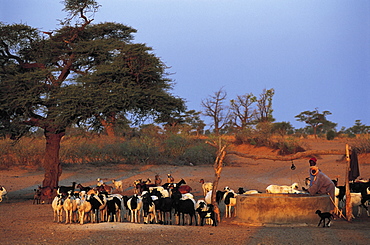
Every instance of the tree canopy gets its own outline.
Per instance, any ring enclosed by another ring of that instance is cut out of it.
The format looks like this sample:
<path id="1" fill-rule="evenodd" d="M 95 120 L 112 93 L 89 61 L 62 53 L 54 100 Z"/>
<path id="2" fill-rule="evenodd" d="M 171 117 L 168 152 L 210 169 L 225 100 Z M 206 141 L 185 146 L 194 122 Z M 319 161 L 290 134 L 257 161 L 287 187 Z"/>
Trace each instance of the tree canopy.
<path id="1" fill-rule="evenodd" d="M 18 24 L 6 25 L 0 22 L 0 30 L 2 34 L 0 38 L 0 129 L 14 138 L 19 137 L 33 127 L 43 128 L 46 139 L 46 147 L 44 163 L 45 175 L 43 186 L 56 187 L 61 171 L 59 156 L 60 141 L 69 126 L 83 122 L 99 121 L 111 127 L 119 116 L 125 118 L 129 115 L 139 117 L 151 116 L 156 117 L 163 114 L 169 114 L 175 111 L 180 112 L 185 110 L 184 101 L 168 92 L 172 89 L 172 82 L 167 76 L 166 67 L 161 60 L 154 55 L 151 49 L 143 44 L 132 43 L 134 34 L 136 30 L 122 24 L 110 22 L 93 24 L 93 16 L 97 11 L 99 6 L 97 2 L 92 0 L 64 0 L 67 17 L 60 28 L 50 32 L 42 31 L 24 24 Z"/>

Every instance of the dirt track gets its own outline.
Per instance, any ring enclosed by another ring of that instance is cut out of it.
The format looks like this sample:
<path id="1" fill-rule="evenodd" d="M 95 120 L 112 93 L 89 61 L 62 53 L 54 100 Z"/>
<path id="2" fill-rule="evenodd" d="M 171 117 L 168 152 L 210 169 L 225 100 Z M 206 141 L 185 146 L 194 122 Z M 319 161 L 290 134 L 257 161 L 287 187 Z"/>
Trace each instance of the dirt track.
<path id="1" fill-rule="evenodd" d="M 111 244 L 118 243 L 151 244 L 297 244 L 368 244 L 370 240 L 370 218 L 364 214 L 350 223 L 342 220 L 335 220 L 330 228 L 318 228 L 316 223 L 304 226 L 264 227 L 251 226 L 243 224 L 235 224 L 232 219 L 227 220 L 223 219 L 218 227 L 205 226 L 201 227 L 192 226 L 132 224 L 128 222 L 116 223 L 84 224 L 86 225 L 73 224 L 69 225 L 53 223 L 53 214 L 50 204 L 38 205 L 32 205 L 33 190 L 43 180 L 43 171 L 27 170 L 13 170 L 9 171 L 1 171 L 0 184 L 6 186 L 9 192 L 9 200 L 4 200 L 0 205 L 0 230 L 1 244 Z M 176 179 L 184 178 L 193 189 L 193 193 L 197 199 L 201 197 L 201 186 L 198 179 L 203 178 L 210 182 L 213 178 L 214 173 L 211 166 L 137 166 L 122 165 L 99 168 L 87 168 L 79 167 L 64 169 L 60 184 L 69 186 L 72 181 L 91 186 L 95 185 L 96 177 L 104 178 L 109 184 L 112 179 L 124 179 L 125 194 L 130 195 L 134 191 L 131 186 L 132 181 L 138 178 L 153 178 L 158 172 L 164 180 L 167 173 L 171 173 Z M 285 162 L 242 159 L 232 156 L 227 160 L 232 164 L 223 168 L 219 185 L 219 189 L 228 186 L 236 191 L 239 187 L 263 191 L 268 184 L 289 184 L 295 182 L 302 184 L 307 174 L 307 159 L 293 161 L 297 168 L 294 172 L 290 168 L 291 162 Z M 345 163 L 338 161 L 339 156 L 323 156 L 318 162 L 321 170 L 333 178 L 339 176 L 340 180 L 344 174 Z M 367 179 L 370 175 L 370 163 L 364 160 L 360 165 L 361 176 Z M 335 147 L 333 146 L 320 146 L 318 141 L 314 147 Z"/>

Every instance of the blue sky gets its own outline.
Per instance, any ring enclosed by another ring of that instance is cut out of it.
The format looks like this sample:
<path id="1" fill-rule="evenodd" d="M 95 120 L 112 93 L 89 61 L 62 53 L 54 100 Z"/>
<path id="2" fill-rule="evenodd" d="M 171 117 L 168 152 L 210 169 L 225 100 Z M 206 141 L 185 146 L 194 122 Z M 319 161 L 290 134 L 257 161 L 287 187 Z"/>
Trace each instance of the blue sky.
<path id="1" fill-rule="evenodd" d="M 258 96 L 265 89 L 275 89 L 273 100 L 273 115 L 277 122 L 287 121 L 297 128 L 306 127 L 304 123 L 296 121 L 295 116 L 306 110 L 313 111 L 316 107 L 320 112 L 326 110 L 332 112 L 326 119 L 338 124 L 338 130 L 343 126 L 347 128 L 354 125 L 355 120 L 361 120 L 362 124 L 370 125 L 370 1 L 364 0 L 303 0 L 299 1 L 293 0 L 162 0 L 100 0 L 101 8 L 94 18 L 93 24 L 108 21 L 122 23 L 138 30 L 134 42 L 144 43 L 153 48 L 155 53 L 171 69 L 167 71 L 174 74 L 169 77 L 175 81 L 173 94 L 186 100 L 188 109 L 203 110 L 200 102 L 222 88 L 227 92 L 229 101 L 239 95 L 252 93 Z M 0 0 L 0 20 L 6 24 L 23 23 L 47 31 L 59 28 L 57 19 L 63 19 L 66 15 L 60 0 Z M 208 124 L 210 120 L 204 117 Z"/>

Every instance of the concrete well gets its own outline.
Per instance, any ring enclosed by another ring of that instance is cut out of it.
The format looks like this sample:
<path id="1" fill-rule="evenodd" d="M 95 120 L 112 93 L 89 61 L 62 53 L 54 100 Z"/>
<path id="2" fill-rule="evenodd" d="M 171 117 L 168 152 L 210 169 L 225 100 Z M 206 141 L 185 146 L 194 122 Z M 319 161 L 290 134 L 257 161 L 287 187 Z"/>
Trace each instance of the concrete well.
<path id="1" fill-rule="evenodd" d="M 318 224 L 319 218 L 315 211 L 319 209 L 323 212 L 327 212 L 330 211 L 331 205 L 331 201 L 329 195 L 288 194 L 269 194 L 259 194 L 241 195 L 237 196 L 236 213 L 236 222 L 258 225 L 277 224 L 279 225 L 284 224 Z"/>

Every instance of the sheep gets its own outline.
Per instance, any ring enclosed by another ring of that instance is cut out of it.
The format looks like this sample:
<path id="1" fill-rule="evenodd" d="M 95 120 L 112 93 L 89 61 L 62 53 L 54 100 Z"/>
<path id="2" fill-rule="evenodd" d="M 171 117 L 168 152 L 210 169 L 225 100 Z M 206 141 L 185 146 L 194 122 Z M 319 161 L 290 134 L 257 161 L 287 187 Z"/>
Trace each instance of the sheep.
<path id="1" fill-rule="evenodd" d="M 54 214 L 54 222 L 62 222 L 63 217 L 63 212 L 62 212 L 64 200 L 62 194 L 58 194 L 53 200 L 52 203 L 52 207 Z"/>
<path id="2" fill-rule="evenodd" d="M 77 202 L 75 198 L 71 195 L 71 191 L 69 191 L 68 194 L 67 198 L 65 199 L 63 204 L 63 208 L 66 214 L 66 219 L 65 223 L 68 224 L 68 223 L 72 223 L 73 219 L 73 214 L 76 214 L 77 208 Z"/>
<path id="3" fill-rule="evenodd" d="M 123 185 L 122 181 L 118 181 L 113 179 L 112 182 L 115 188 L 116 189 L 120 192 L 124 191 L 123 190 Z"/>
<path id="4" fill-rule="evenodd" d="M 200 181 L 199 181 L 202 185 L 203 195 L 206 196 L 206 195 L 209 191 L 213 189 L 213 183 L 211 182 L 205 182 L 204 179 L 200 179 Z"/>
<path id="5" fill-rule="evenodd" d="M 298 190 L 298 183 L 294 183 L 290 186 L 286 186 L 286 185 L 281 186 L 277 185 L 269 185 L 266 189 L 266 193 L 293 193 L 294 190 Z"/>
<path id="6" fill-rule="evenodd" d="M 131 212 L 131 222 L 134 223 L 140 223 L 140 219 L 142 210 L 142 197 L 135 194 L 127 201 L 127 205 L 128 207 Z"/>
<path id="7" fill-rule="evenodd" d="M 2 202 L 3 198 L 6 198 L 8 200 L 7 192 L 4 186 L 0 186 L 0 202 Z"/>

